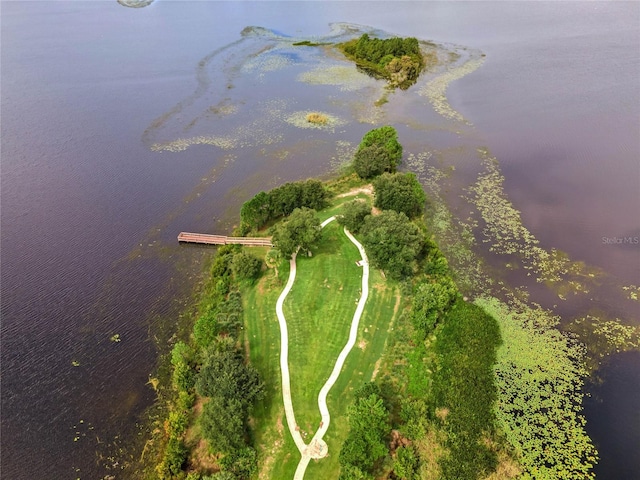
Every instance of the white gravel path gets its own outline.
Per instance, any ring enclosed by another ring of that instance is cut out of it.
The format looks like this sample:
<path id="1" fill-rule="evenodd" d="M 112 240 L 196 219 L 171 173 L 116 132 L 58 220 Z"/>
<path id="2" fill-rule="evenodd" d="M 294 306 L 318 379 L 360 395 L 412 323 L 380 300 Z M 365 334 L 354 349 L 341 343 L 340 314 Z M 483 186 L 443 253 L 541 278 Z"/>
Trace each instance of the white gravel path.
<path id="1" fill-rule="evenodd" d="M 294 480 L 302 480 L 307 466 L 312 458 L 318 459 L 325 457 L 328 453 L 328 448 L 323 438 L 328 429 L 330 422 L 330 413 L 327 406 L 327 395 L 337 380 L 348 355 L 356 342 L 359 323 L 368 297 L 369 289 L 369 265 L 365 250 L 352 234 L 345 229 L 345 233 L 350 240 L 358 249 L 361 255 L 363 271 L 362 280 L 362 293 L 352 320 L 348 342 L 338 356 L 331 374 L 319 393 L 318 404 L 322 420 L 321 425 L 308 445 L 304 441 L 297 427 L 291 396 L 289 367 L 288 362 L 288 332 L 286 320 L 283 311 L 283 304 L 294 283 L 296 274 L 296 256 L 295 252 L 290 260 L 290 273 L 288 281 L 276 304 L 276 311 L 280 327 L 281 337 L 281 345 L 280 364 L 281 370 L 283 399 L 288 427 L 296 445 L 301 454 L 301 458 L 295 473 Z M 320 224 L 323 228 L 336 218 L 331 217 Z"/>

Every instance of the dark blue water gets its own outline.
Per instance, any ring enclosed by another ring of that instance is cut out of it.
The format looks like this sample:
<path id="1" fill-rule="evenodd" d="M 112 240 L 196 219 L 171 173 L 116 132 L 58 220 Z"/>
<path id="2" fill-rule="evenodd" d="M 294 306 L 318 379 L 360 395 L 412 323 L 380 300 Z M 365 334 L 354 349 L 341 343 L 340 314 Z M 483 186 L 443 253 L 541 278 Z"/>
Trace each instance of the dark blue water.
<path id="1" fill-rule="evenodd" d="M 287 138 L 299 154 L 285 160 L 257 158 L 254 150 L 225 150 L 201 144 L 180 152 L 152 152 L 142 135 L 155 120 L 196 91 L 198 63 L 213 52 L 238 39 L 245 26 L 258 25 L 292 36 L 327 35 L 330 22 L 354 22 L 405 35 L 466 45 L 487 54 L 484 66 L 450 86 L 450 103 L 475 125 L 475 133 L 501 161 L 508 193 L 528 228 L 548 247 L 556 247 L 615 276 L 622 285 L 639 284 L 640 250 L 636 247 L 604 244 L 602 238 L 640 235 L 640 97 L 640 3 L 449 3 L 173 2 L 159 0 L 144 9 L 129 9 L 113 2 L 2 2 L 1 23 L 1 148 L 2 479 L 96 478 L 121 472 L 120 448 L 138 434 L 136 423 L 155 395 L 146 383 L 156 367 L 155 322 L 180 310 L 175 299 L 189 291 L 203 253 L 179 248 L 174 239 L 179 230 L 210 231 L 229 229 L 243 201 L 258 190 L 287 180 L 328 173 L 331 163 L 327 155 L 304 156 L 308 146 L 329 150 L 321 134 L 305 132 Z M 612 362 L 595 400 L 587 405 L 590 430 L 603 458 L 597 472 L 601 478 L 638 478 L 640 383 L 631 380 L 640 370 L 638 355 L 624 355 Z M 261 84 L 250 76 L 239 76 L 234 90 L 249 102 L 261 100 Z M 638 308 L 608 305 L 605 299 L 597 306 L 638 325 Z M 371 125 L 350 122 L 336 136 L 355 143 Z M 400 130 L 411 145 L 418 145 L 425 134 Z M 563 315 L 579 314 L 569 305 Z M 122 342 L 109 340 L 118 333 Z"/>

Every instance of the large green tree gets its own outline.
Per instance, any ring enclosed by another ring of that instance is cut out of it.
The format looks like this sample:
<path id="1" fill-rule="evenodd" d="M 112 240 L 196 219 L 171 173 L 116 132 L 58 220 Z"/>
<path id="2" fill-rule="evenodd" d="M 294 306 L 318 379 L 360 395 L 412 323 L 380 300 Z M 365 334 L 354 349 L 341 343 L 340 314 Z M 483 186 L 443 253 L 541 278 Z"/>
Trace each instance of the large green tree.
<path id="1" fill-rule="evenodd" d="M 384 211 L 379 215 L 367 217 L 361 230 L 362 236 L 362 242 L 373 266 L 383 269 L 386 274 L 395 279 L 399 279 L 409 275 L 413 272 L 417 264 L 417 259 L 424 247 L 425 241 L 422 231 L 403 213 L 399 213 L 392 210 Z"/>
<path id="2" fill-rule="evenodd" d="M 320 222 L 314 210 L 307 208 L 301 208 L 293 211 L 289 217 L 275 226 L 272 231 L 272 240 L 273 244 L 280 252 L 285 259 L 289 257 L 299 248 L 304 251 L 309 251 L 311 247 L 319 238 L 321 234 Z"/>
<path id="3" fill-rule="evenodd" d="M 243 406 L 247 407 L 253 404 L 254 400 L 261 396 L 265 385 L 260 381 L 258 372 L 253 366 L 245 364 L 241 354 L 233 346 L 226 343 L 219 343 L 212 346 L 205 355 L 205 361 L 200 371 L 196 384 L 197 391 L 201 396 L 212 397 L 234 398 L 239 400 Z"/>
<path id="4" fill-rule="evenodd" d="M 341 465 L 341 473 L 340 478 L 344 480 L 349 479 L 370 478 L 375 463 L 386 455 L 388 451 L 386 440 L 391 430 L 389 418 L 389 412 L 380 395 L 379 389 L 374 385 L 370 384 L 364 386 L 356 395 L 355 403 L 348 408 L 348 413 L 350 432 L 341 449 L 339 456 L 339 461 Z"/>
<path id="5" fill-rule="evenodd" d="M 375 192 L 374 206 L 383 210 L 393 210 L 397 212 L 402 212 L 410 218 L 415 217 L 423 213 L 426 200 L 426 194 L 414 173 L 397 173 L 393 174 L 385 173 L 373 181 Z"/>
<path id="6" fill-rule="evenodd" d="M 403 149 L 401 144 L 398 142 L 396 130 L 390 126 L 385 126 L 371 130 L 365 134 L 354 157 L 353 165 L 356 172 L 360 177 L 365 179 L 372 178 L 384 172 L 395 172 L 397 166 L 401 161 Z"/>
<path id="7" fill-rule="evenodd" d="M 236 398 L 227 398 L 220 396 L 214 396 L 205 403 L 200 420 L 203 435 L 209 443 L 209 446 L 212 451 L 228 454 L 245 446 L 245 425 L 246 409 L 243 405 L 241 400 Z"/>

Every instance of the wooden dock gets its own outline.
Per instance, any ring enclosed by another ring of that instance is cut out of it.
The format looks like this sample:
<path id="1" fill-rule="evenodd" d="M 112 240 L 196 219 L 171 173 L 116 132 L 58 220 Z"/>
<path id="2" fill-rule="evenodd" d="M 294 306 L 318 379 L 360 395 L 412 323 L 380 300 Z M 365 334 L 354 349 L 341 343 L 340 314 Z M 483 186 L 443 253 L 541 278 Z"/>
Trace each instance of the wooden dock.
<path id="1" fill-rule="evenodd" d="M 248 246 L 272 246 L 271 237 L 233 237 L 218 235 L 204 234 L 185 232 L 181 232 L 178 236 L 178 241 L 180 242 L 213 245 L 217 245 L 238 244 Z"/>

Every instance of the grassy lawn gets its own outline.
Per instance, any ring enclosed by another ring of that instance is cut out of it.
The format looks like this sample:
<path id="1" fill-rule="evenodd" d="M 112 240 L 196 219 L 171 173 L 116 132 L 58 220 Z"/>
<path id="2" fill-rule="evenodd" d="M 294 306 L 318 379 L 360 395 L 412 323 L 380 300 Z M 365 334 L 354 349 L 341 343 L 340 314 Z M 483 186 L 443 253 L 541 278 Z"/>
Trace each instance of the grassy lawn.
<path id="1" fill-rule="evenodd" d="M 297 421 L 307 441 L 311 439 L 320 422 L 317 400 L 319 390 L 326 381 L 340 352 L 346 343 L 350 325 L 360 293 L 362 269 L 354 263 L 360 258 L 357 249 L 348 239 L 336 221 L 323 228 L 323 236 L 312 257 L 299 257 L 296 283 L 283 306 L 289 330 L 289 362 L 293 403 Z M 254 410 L 254 429 L 259 455 L 260 478 L 292 479 L 300 456 L 287 429 L 282 402 L 279 364 L 280 332 L 274 307 L 289 274 L 288 262 L 283 262 L 278 268 L 278 275 L 272 270 L 267 271 L 256 285 L 243 290 L 247 339 L 252 363 L 260 372 L 266 384 L 266 397 Z M 352 403 L 354 390 L 371 379 L 382 352 L 399 303 L 399 294 L 396 286 L 383 280 L 377 271 L 371 271 L 369 300 L 361 321 L 356 345 L 349 355 L 340 377 L 329 394 L 328 403 L 332 423 L 324 439 L 329 447 L 329 457 L 310 463 L 305 479 L 338 478 L 338 454 L 348 430 L 346 407 Z M 323 220 L 336 213 L 338 205 L 319 213 Z M 338 200 L 340 204 L 355 197 Z"/>

